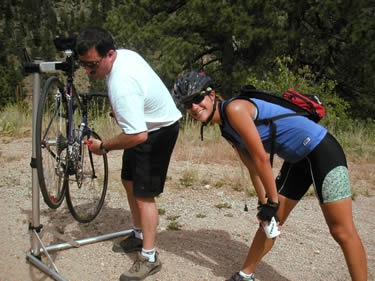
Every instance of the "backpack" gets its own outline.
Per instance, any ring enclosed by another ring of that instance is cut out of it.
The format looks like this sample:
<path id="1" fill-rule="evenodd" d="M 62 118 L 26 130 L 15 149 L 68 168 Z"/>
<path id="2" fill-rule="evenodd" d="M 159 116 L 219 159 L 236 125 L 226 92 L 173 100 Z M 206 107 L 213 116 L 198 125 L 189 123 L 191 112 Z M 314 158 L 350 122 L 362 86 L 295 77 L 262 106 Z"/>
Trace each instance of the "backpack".
<path id="1" fill-rule="evenodd" d="M 239 95 L 230 99 L 230 101 L 237 99 L 242 99 L 255 98 L 279 105 L 295 111 L 292 113 L 288 113 L 279 115 L 264 119 L 258 119 L 254 120 L 256 125 L 271 125 L 271 143 L 270 158 L 271 166 L 273 165 L 274 149 L 277 128 L 276 127 L 275 121 L 280 119 L 298 115 L 304 116 L 317 123 L 325 116 L 325 109 L 319 98 L 313 95 L 304 95 L 293 89 L 288 89 L 282 96 L 270 93 L 257 89 L 250 85 L 242 87 Z M 226 118 L 225 111 L 226 103 L 223 107 L 221 118 Z"/>
<path id="2" fill-rule="evenodd" d="M 248 85 L 241 88 L 240 93 L 238 97 L 255 98 L 259 99 L 276 104 L 277 104 L 295 111 L 295 113 L 276 116 L 272 117 L 273 120 L 295 115 L 303 115 L 317 123 L 325 116 L 325 109 L 322 103 L 317 96 L 313 95 L 306 95 L 299 92 L 295 90 L 290 88 L 284 92 L 282 96 L 274 94 L 269 93 L 255 88 L 252 86 Z"/>

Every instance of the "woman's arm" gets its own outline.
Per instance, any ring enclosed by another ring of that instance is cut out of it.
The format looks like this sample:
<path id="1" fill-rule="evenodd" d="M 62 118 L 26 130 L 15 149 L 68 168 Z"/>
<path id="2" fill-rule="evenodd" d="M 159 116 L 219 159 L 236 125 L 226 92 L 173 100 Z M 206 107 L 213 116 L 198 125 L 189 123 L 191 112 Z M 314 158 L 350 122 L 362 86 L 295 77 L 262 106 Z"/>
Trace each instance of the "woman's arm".
<path id="1" fill-rule="evenodd" d="M 234 147 L 235 151 L 236 149 L 241 160 L 249 171 L 249 174 L 255 190 L 257 194 L 259 203 L 262 204 L 266 204 L 267 201 L 265 188 L 264 187 L 260 178 L 256 171 L 254 164 L 251 159 L 249 153 L 245 150 L 239 147 Z"/>
<path id="2" fill-rule="evenodd" d="M 229 103 L 226 109 L 226 115 L 232 127 L 236 130 L 243 140 L 245 144 L 247 152 L 248 152 L 253 164 L 255 172 L 262 184 L 269 200 L 278 203 L 278 195 L 272 169 L 269 158 L 269 156 L 265 150 L 256 126 L 252 118 L 255 110 L 255 105 L 245 100 L 236 100 L 230 103 Z"/>

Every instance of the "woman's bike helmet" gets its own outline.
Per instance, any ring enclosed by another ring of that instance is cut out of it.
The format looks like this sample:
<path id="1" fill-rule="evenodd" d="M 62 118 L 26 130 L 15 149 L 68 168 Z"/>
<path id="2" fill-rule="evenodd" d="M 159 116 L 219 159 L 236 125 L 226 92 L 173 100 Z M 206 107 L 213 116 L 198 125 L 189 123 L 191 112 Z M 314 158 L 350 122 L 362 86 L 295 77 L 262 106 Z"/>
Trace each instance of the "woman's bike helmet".
<path id="1" fill-rule="evenodd" d="M 207 89 L 210 86 L 212 86 L 213 82 L 211 78 L 203 72 L 192 71 L 185 74 L 180 78 L 179 78 L 174 85 L 173 96 L 177 103 L 180 105 L 184 103 L 187 100 Z"/>
<path id="2" fill-rule="evenodd" d="M 197 95 L 201 94 L 202 91 L 205 92 L 207 88 L 212 87 L 213 81 L 210 76 L 207 75 L 203 72 L 192 71 L 187 73 L 178 79 L 174 86 L 173 93 L 174 98 L 180 106 L 181 105 L 190 99 Z M 200 132 L 202 142 L 203 140 L 203 129 L 212 119 L 216 110 L 216 98 L 214 101 L 213 110 L 209 116 L 206 121 L 202 122 Z"/>

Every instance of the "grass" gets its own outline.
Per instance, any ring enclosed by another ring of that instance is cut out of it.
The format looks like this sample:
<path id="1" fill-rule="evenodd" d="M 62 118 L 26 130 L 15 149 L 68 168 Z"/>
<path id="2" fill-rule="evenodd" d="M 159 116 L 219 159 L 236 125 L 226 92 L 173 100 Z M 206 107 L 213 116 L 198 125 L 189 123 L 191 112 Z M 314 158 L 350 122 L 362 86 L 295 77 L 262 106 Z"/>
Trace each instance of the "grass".
<path id="1" fill-rule="evenodd" d="M 32 120 L 32 112 L 30 108 L 23 104 L 18 104 L 14 105 L 9 105 L 4 107 L 0 112 L 0 136 L 13 136 L 18 137 L 31 136 Z"/>
<path id="2" fill-rule="evenodd" d="M 170 221 L 170 222 L 167 227 L 168 230 L 176 231 L 181 230 L 182 225 L 176 220 L 181 216 L 177 215 L 170 215 L 172 216 L 167 216 L 167 220 Z"/>
<path id="3" fill-rule="evenodd" d="M 167 227 L 168 230 L 175 231 L 181 230 L 182 225 L 177 222 L 178 221 L 174 221 L 170 223 L 169 223 Z"/>
<path id="4" fill-rule="evenodd" d="M 370 162 L 375 162 L 375 120 L 369 119 L 365 121 L 361 120 L 343 120 L 337 119 L 337 120 L 329 122 L 329 128 L 331 133 L 336 136 L 339 141 L 343 147 L 347 155 L 353 159 L 367 160 Z"/>
<path id="5" fill-rule="evenodd" d="M 218 126 L 205 126 L 204 131 L 204 142 L 200 138 L 200 123 L 186 117 L 181 123 L 181 128 L 172 159 L 179 162 L 180 169 L 177 174 L 177 188 L 196 188 L 213 187 L 218 189 L 228 187 L 237 192 L 243 192 L 246 185 L 246 192 L 248 196 L 255 196 L 255 192 L 251 185 L 246 170 L 242 165 L 230 144 L 222 137 Z M 342 145 L 350 162 L 363 164 L 375 162 L 375 120 L 364 121 L 356 120 L 325 119 L 323 123 Z M 6 137 L 1 141 L 5 142 L 10 138 L 31 136 L 32 130 L 32 110 L 24 104 L 18 105 L 9 105 L 0 110 L 0 137 Z M 121 133 L 115 121 L 106 112 L 99 114 L 102 108 L 94 105 L 94 117 L 89 125 L 101 136 L 108 138 Z M 354 197 L 362 192 L 353 190 Z M 275 162 L 275 174 L 279 164 Z M 365 191 L 365 195 L 370 193 Z"/>
<path id="6" fill-rule="evenodd" d="M 206 214 L 198 213 L 197 215 L 196 213 L 196 218 L 204 218 L 208 216 Z"/>
<path id="7" fill-rule="evenodd" d="M 221 204 L 216 204 L 215 207 L 219 209 L 228 209 L 232 208 L 230 204 L 226 203 L 219 203 Z"/>

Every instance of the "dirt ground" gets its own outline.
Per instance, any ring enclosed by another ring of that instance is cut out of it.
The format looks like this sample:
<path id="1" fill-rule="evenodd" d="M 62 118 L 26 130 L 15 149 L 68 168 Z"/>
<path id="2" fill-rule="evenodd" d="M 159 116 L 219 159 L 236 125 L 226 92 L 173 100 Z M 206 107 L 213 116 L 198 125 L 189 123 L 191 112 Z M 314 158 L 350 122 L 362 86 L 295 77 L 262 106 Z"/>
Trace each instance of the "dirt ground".
<path id="1" fill-rule="evenodd" d="M 249 245 L 257 227 L 255 216 L 256 201 L 253 197 L 248 200 L 249 212 L 244 211 L 243 193 L 224 186 L 216 187 L 206 184 L 181 188 L 175 184 L 187 163 L 172 158 L 165 191 L 157 200 L 159 209 L 165 210 L 165 214 L 160 216 L 157 250 L 163 266 L 161 271 L 145 280 L 150 281 L 191 281 L 224 280 L 240 269 L 248 250 Z M 256 280 L 265 281 L 345 281 L 350 279 L 343 256 L 339 247 L 330 236 L 317 202 L 315 198 L 311 196 L 301 201 L 283 228 L 281 236 L 272 250 L 262 261 L 256 270 Z M 0 257 L 0 281 L 47 281 L 52 279 L 29 263 L 26 258 L 32 248 L 33 238 L 28 228 L 33 216 L 32 197 L 31 142 L 30 138 L 7 138 L 0 139 L 0 188 L 1 220 L 3 225 L 0 230 L 0 243 L 2 255 Z M 130 213 L 124 192 L 118 179 L 120 167 L 120 153 L 113 152 L 109 153 L 110 182 L 105 205 L 98 217 L 90 224 L 79 224 L 71 216 L 64 205 L 57 210 L 50 210 L 41 198 L 40 203 L 40 222 L 43 226 L 40 236 L 43 244 L 50 245 L 127 230 L 131 227 Z M 61 276 L 66 280 L 89 281 L 107 281 L 118 280 L 121 273 L 132 265 L 135 254 L 122 254 L 112 252 L 112 244 L 123 237 L 119 237 L 78 247 L 49 252 Z M 375 221 L 373 216 L 375 201 L 375 163 L 351 164 L 350 169 L 353 186 L 368 189 L 367 194 L 357 196 L 353 204 L 353 216 L 367 253 L 369 273 L 369 280 L 375 280 Z M 210 165 L 210 169 L 225 170 L 227 174 L 235 173 L 239 166 L 222 165 L 218 166 Z M 170 230 L 171 218 L 175 220 L 178 230 Z M 51 264 L 43 254 L 42 260 L 47 266 Z M 217 208 L 218 203 L 230 208 Z M 206 166 L 202 165 L 199 169 L 203 173 Z"/>

